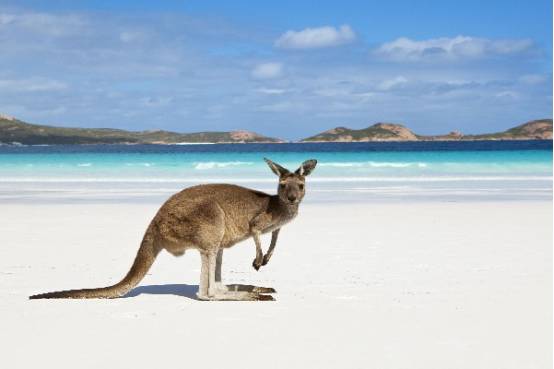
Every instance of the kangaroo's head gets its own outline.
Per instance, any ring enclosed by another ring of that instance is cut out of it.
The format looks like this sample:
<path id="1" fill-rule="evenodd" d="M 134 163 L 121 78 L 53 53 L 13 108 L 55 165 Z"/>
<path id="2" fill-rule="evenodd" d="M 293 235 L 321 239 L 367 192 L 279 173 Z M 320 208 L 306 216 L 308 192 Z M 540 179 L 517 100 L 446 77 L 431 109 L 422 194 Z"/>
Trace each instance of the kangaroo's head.
<path id="1" fill-rule="evenodd" d="M 264 159 L 271 169 L 279 178 L 278 195 L 281 201 L 289 205 L 298 204 L 303 199 L 305 192 L 305 177 L 309 175 L 316 167 L 317 161 L 312 159 L 304 162 L 302 164 L 295 172 L 291 172 L 278 164 L 266 158 Z"/>

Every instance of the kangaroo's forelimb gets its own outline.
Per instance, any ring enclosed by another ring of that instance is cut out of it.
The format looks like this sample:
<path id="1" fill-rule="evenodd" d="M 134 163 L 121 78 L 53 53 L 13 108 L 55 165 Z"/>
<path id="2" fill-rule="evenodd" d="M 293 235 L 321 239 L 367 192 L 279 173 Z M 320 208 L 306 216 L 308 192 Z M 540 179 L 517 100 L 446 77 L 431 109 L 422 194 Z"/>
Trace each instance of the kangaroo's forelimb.
<path id="1" fill-rule="evenodd" d="M 256 256 L 253 262 L 253 265 L 254 269 L 259 270 L 263 262 L 263 250 L 262 250 L 260 237 L 261 233 L 258 231 L 254 231 L 253 234 L 253 238 L 255 242 L 256 248 Z"/>
<path id="2" fill-rule="evenodd" d="M 262 265 L 266 265 L 269 261 L 274 251 L 275 247 L 277 243 L 278 237 L 280 231 L 280 227 L 272 232 L 271 242 L 267 252 L 264 256 L 261 244 L 260 237 L 260 233 L 256 231 L 253 234 L 253 238 L 255 242 L 256 246 L 256 257 L 253 262 L 253 266 L 257 271 Z"/>
<path id="3" fill-rule="evenodd" d="M 272 232 L 272 236 L 270 246 L 267 252 L 264 256 L 263 258 L 262 265 L 266 265 L 269 261 L 274 251 L 277 241 L 280 230 L 280 228 Z"/>

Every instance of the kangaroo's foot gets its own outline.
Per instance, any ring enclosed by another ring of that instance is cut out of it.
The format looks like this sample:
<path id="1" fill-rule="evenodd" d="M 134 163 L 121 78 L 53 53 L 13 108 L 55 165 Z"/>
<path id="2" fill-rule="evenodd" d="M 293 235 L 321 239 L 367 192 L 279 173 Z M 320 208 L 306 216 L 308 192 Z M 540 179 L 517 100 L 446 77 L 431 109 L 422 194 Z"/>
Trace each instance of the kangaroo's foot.
<path id="1" fill-rule="evenodd" d="M 221 282 L 216 282 L 216 288 L 217 292 L 223 294 L 229 291 L 229 287 Z"/>
<path id="2" fill-rule="evenodd" d="M 252 291 L 257 293 L 266 294 L 276 293 L 277 292 L 274 288 L 268 287 L 260 287 L 254 286 L 254 288 Z"/>
<path id="3" fill-rule="evenodd" d="M 269 287 L 261 287 L 252 285 L 236 284 L 226 285 L 227 291 L 239 291 L 252 292 L 266 294 L 276 293 L 276 289 Z"/>
<path id="4" fill-rule="evenodd" d="M 223 293 L 218 292 L 212 296 L 202 295 L 198 293 L 197 296 L 199 300 L 208 301 L 274 301 L 273 296 L 253 292 L 231 291 Z"/>

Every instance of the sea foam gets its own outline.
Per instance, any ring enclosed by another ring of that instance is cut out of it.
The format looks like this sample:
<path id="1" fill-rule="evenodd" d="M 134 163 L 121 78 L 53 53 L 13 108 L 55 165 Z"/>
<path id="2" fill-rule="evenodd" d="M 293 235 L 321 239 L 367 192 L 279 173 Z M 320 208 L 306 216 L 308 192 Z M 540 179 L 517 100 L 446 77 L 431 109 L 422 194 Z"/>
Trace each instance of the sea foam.
<path id="1" fill-rule="evenodd" d="M 231 166 L 241 166 L 254 165 L 254 163 L 252 162 L 235 161 L 229 162 L 217 162 L 211 161 L 213 162 L 195 162 L 194 164 L 194 168 L 199 170 L 203 170 L 217 168 L 223 168 Z"/>
<path id="2" fill-rule="evenodd" d="M 339 168 L 358 167 L 363 167 L 386 168 L 400 168 L 415 167 L 424 168 L 428 166 L 428 163 L 418 162 L 381 162 L 370 161 L 366 162 L 320 162 L 318 165 L 322 167 L 335 167 Z"/>

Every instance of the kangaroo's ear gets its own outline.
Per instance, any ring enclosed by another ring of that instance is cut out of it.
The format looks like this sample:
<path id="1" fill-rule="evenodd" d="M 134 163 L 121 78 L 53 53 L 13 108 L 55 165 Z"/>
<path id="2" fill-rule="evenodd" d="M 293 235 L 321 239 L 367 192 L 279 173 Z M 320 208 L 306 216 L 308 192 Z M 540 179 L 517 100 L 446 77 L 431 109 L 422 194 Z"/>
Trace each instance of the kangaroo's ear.
<path id="1" fill-rule="evenodd" d="M 302 165 L 295 171 L 295 175 L 296 174 L 304 176 L 308 176 L 315 168 L 317 164 L 317 160 L 313 159 L 303 162 Z"/>
<path id="2" fill-rule="evenodd" d="M 285 168 L 276 163 L 275 163 L 270 160 L 266 158 L 264 158 L 264 159 L 273 172 L 280 177 L 290 172 Z"/>

